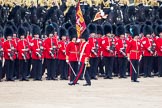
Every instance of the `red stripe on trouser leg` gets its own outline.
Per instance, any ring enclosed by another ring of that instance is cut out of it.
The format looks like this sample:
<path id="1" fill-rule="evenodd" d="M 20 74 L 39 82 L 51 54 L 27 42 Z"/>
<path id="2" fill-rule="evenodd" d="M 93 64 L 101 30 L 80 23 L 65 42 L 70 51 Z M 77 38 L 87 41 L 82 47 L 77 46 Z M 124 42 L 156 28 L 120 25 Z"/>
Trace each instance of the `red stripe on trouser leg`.
<path id="1" fill-rule="evenodd" d="M 79 71 L 79 72 L 74 80 L 74 84 L 76 84 L 81 75 L 83 71 L 82 72 L 84 65 L 84 63 L 82 63 L 82 65 Z"/>

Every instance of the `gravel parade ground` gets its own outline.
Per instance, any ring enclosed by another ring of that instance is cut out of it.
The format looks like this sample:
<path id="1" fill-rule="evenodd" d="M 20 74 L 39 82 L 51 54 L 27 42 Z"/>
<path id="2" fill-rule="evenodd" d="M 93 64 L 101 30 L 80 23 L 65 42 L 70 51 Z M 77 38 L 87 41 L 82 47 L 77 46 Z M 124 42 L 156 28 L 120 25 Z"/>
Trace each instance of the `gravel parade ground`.
<path id="1" fill-rule="evenodd" d="M 81 86 L 86 82 L 84 81 L 79 81 L 79 85 L 71 86 L 67 85 L 69 81 L 46 81 L 45 78 L 41 81 L 37 81 L 21 82 L 22 81 L 8 82 L 4 81 L 0 83 L 0 108 L 89 108 L 144 108 L 162 108 L 162 78 L 155 77 L 153 78 L 141 78 L 139 79 L 140 83 L 134 83 L 130 81 L 130 78 L 125 79 L 121 79 L 115 78 L 112 80 L 107 80 L 100 78 L 96 81 L 92 80 L 92 86 L 86 86 L 88 87 Z"/>

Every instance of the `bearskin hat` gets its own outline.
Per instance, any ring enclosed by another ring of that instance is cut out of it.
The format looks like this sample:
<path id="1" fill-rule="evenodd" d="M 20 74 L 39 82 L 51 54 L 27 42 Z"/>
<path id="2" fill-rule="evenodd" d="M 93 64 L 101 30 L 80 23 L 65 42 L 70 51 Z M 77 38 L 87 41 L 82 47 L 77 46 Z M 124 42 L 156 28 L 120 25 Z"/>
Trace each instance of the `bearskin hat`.
<path id="1" fill-rule="evenodd" d="M 132 25 L 130 28 L 130 33 L 132 37 L 138 36 L 140 34 L 139 27 L 136 25 Z"/>
<path id="2" fill-rule="evenodd" d="M 54 34 L 54 30 L 53 26 L 49 25 L 46 27 L 46 35 L 49 36 L 49 34 Z"/>
<path id="3" fill-rule="evenodd" d="M 105 24 L 104 27 L 104 33 L 105 35 L 109 33 L 112 33 L 112 26 L 109 24 Z"/>
<path id="4" fill-rule="evenodd" d="M 88 25 L 88 27 L 90 34 L 93 33 L 97 33 L 97 28 L 95 24 L 91 23 Z"/>
<path id="5" fill-rule="evenodd" d="M 149 25 L 145 25 L 143 28 L 143 33 L 145 37 L 148 33 L 149 34 L 151 35 L 153 31 L 152 32 L 152 27 Z"/>
<path id="6" fill-rule="evenodd" d="M 118 26 L 116 30 L 116 35 L 118 36 L 126 34 L 125 33 L 125 29 L 123 25 L 119 25 L 121 26 Z"/>
<path id="7" fill-rule="evenodd" d="M 65 28 L 61 27 L 59 29 L 59 34 L 60 40 L 62 36 L 67 36 L 68 34 L 67 35 L 67 30 Z"/>
<path id="8" fill-rule="evenodd" d="M 33 37 L 35 35 L 40 35 L 41 34 L 40 27 L 36 25 L 32 25 L 32 33 Z"/>
<path id="9" fill-rule="evenodd" d="M 97 25 L 97 34 L 99 34 L 103 35 L 103 29 L 101 25 Z"/>
<path id="10" fill-rule="evenodd" d="M 162 25 L 158 25 L 156 29 L 157 34 L 158 36 L 161 32 L 162 34 Z"/>
<path id="11" fill-rule="evenodd" d="M 80 38 L 83 38 L 87 41 L 89 37 L 89 30 L 86 28 L 82 34 Z"/>
<path id="12" fill-rule="evenodd" d="M 70 40 L 72 40 L 72 38 L 77 38 L 77 32 L 75 27 L 70 27 L 68 30 L 68 35 L 69 33 Z"/>
<path id="13" fill-rule="evenodd" d="M 7 39 L 7 36 L 13 36 L 13 29 L 10 27 L 5 27 L 4 34 L 5 39 Z"/>
<path id="14" fill-rule="evenodd" d="M 26 38 L 26 31 L 24 27 L 20 26 L 18 29 L 18 36 L 20 39 L 20 36 L 24 35 Z"/>

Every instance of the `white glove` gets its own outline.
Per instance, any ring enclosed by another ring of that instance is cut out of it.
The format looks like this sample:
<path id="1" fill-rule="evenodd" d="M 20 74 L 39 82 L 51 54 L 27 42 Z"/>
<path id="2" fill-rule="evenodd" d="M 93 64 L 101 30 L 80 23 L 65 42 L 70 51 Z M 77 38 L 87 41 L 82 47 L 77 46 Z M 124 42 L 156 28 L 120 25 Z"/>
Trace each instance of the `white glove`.
<path id="1" fill-rule="evenodd" d="M 69 63 L 69 60 L 66 60 L 67 63 Z"/>
<path id="2" fill-rule="evenodd" d="M 79 39 L 78 38 L 76 42 L 78 43 L 82 40 Z"/>

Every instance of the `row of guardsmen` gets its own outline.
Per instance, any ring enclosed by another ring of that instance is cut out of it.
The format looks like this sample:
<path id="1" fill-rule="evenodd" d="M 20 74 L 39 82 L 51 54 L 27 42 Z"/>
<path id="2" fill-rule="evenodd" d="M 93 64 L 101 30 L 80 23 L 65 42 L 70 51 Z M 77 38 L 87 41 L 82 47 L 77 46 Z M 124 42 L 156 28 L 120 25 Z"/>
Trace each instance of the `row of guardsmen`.
<path id="1" fill-rule="evenodd" d="M 77 4 L 77 1 L 73 0 L 0 0 L 0 4 L 3 5 L 13 7 L 16 5 L 31 7 L 32 6 L 37 6 L 37 5 L 41 6 L 45 6 L 52 7 L 53 5 L 57 5 L 59 7 L 64 3 L 65 3 L 67 7 L 74 6 Z M 80 0 L 81 3 L 84 3 L 89 5 L 90 7 L 94 5 L 96 6 L 103 5 L 105 7 L 110 7 L 110 3 L 117 2 L 119 2 L 119 4 L 124 5 L 130 5 L 130 1 L 128 0 Z M 134 0 L 134 5 L 136 5 L 136 6 L 140 4 L 154 6 L 159 6 L 159 4 L 158 0 L 138 0 Z M 162 0 L 159 0 L 160 1 Z"/>
<path id="2" fill-rule="evenodd" d="M 98 70 L 97 72 L 99 66 L 100 70 L 102 68 L 105 74 L 104 79 L 113 79 L 113 73 L 122 78 L 126 78 L 127 66 L 129 60 L 130 65 L 130 69 L 128 73 L 131 75 L 131 81 L 138 82 L 137 78 L 139 73 L 139 63 L 143 60 L 142 66 L 144 75 L 144 77 L 152 77 L 152 68 L 154 56 L 158 58 L 158 67 L 158 76 L 162 77 L 162 23 L 157 24 L 153 24 L 154 27 L 148 24 L 138 25 L 140 24 L 134 24 L 125 26 L 121 24 L 117 26 L 107 23 L 103 23 L 102 26 L 90 23 L 79 39 L 77 39 L 77 34 L 75 26 L 67 26 L 65 25 L 59 28 L 55 23 L 51 24 L 46 27 L 46 37 L 42 39 L 40 27 L 36 25 L 30 25 L 26 22 L 25 22 L 17 28 L 15 27 L 14 23 L 9 22 L 4 28 L 4 34 L 1 26 L 0 33 L 1 38 L 0 41 L 0 78 L 4 78 L 4 73 L 5 71 L 7 81 L 13 81 L 18 77 L 21 81 L 23 80 L 28 81 L 28 76 L 32 77 L 35 81 L 41 81 L 46 68 L 47 70 L 47 80 L 57 80 L 59 74 L 62 80 L 68 80 L 68 76 L 70 76 L 70 81 L 69 85 L 76 85 L 78 80 L 84 78 L 86 82 L 85 86 L 91 85 L 91 79 L 97 80 Z M 67 25 L 71 25 L 68 22 Z M 3 66 L 3 60 L 5 61 Z M 114 65 L 116 67 L 113 69 Z M 104 65 L 105 69 L 103 69 Z"/>

